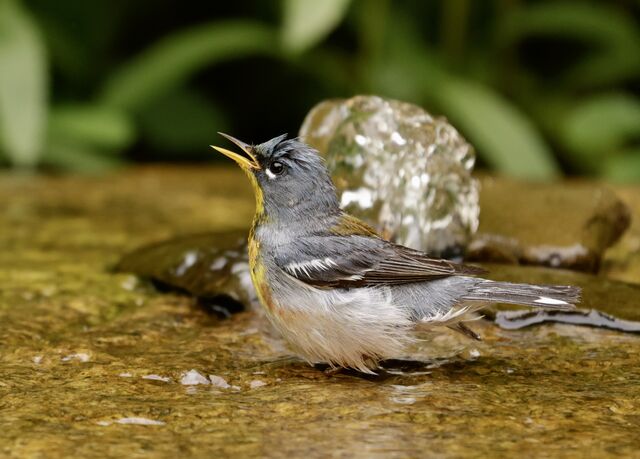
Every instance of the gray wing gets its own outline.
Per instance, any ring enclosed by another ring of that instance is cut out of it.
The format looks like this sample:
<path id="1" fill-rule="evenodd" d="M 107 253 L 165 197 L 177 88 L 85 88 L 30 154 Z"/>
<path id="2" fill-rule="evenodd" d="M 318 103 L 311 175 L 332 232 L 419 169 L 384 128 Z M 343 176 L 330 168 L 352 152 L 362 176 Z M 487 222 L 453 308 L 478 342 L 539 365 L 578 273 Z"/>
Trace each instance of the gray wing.
<path id="1" fill-rule="evenodd" d="M 356 235 L 344 236 L 329 236 L 313 236 L 298 240 L 279 247 L 275 255 L 276 264 L 287 273 L 308 284 L 318 287 L 357 287 L 388 284 L 409 283 L 460 274 L 479 274 L 485 271 L 479 268 L 454 263 L 447 260 L 430 258 L 425 253 L 394 244 L 380 238 Z"/>

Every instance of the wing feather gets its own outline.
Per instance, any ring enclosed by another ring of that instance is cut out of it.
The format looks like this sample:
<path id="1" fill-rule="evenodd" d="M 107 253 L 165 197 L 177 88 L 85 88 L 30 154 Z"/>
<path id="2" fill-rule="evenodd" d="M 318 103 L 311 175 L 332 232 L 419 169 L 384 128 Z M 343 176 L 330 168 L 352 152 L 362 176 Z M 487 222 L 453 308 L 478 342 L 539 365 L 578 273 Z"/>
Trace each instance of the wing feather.
<path id="1" fill-rule="evenodd" d="M 374 235 L 331 235 L 313 236 L 287 244 L 279 248 L 275 258 L 277 264 L 290 275 L 308 284 L 318 287 L 339 287 L 343 288 L 419 282 L 440 277 L 455 275 L 475 275 L 484 272 L 481 268 L 455 263 L 448 260 L 433 258 L 422 252 L 391 243 Z"/>

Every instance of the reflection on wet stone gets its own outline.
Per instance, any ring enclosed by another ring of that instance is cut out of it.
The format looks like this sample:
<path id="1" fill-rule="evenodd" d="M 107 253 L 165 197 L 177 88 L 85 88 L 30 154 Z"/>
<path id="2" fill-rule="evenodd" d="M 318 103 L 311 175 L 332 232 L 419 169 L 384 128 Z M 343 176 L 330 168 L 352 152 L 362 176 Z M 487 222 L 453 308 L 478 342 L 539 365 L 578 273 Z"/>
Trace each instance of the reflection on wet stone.
<path id="1" fill-rule="evenodd" d="M 477 182 L 471 175 L 475 159 L 474 150 L 445 118 L 432 116 L 417 105 L 373 96 L 357 96 L 347 100 L 340 99 L 324 101 L 310 111 L 299 132 L 302 139 L 319 150 L 326 159 L 337 187 L 342 208 L 374 225 L 384 235 L 399 243 L 437 255 L 459 254 L 477 228 L 479 211 Z"/>
<path id="2" fill-rule="evenodd" d="M 543 310 L 538 311 L 501 311 L 496 314 L 495 322 L 502 328 L 511 330 L 515 330 L 539 324 L 556 322 L 566 324 L 590 326 L 632 333 L 640 333 L 640 322 L 634 321 L 629 321 L 617 318 L 596 310 L 557 311 Z"/>

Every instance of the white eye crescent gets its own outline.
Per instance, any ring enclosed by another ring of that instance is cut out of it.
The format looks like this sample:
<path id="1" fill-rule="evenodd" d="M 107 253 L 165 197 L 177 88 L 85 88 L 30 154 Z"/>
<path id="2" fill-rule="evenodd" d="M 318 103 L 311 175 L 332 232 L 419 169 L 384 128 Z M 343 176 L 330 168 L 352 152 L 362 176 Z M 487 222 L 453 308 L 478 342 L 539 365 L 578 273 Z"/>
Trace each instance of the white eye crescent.
<path id="1" fill-rule="evenodd" d="M 274 161 L 274 162 L 270 164 L 266 171 L 267 176 L 271 179 L 275 178 L 277 176 L 282 174 L 285 170 L 285 168 L 284 164 L 279 161 Z"/>

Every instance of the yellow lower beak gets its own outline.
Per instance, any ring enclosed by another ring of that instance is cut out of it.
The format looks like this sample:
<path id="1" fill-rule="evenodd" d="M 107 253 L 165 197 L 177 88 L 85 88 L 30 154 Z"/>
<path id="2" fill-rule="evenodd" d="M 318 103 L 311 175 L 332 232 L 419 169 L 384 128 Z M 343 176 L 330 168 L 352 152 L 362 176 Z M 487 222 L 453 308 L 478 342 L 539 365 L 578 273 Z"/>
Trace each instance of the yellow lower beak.
<path id="1" fill-rule="evenodd" d="M 245 169 L 260 169 L 260 166 L 256 158 L 251 151 L 251 147 L 243 142 L 228 135 L 223 133 L 218 133 L 240 147 L 243 152 L 249 156 L 249 158 L 240 155 L 224 148 L 211 145 L 212 148 L 235 161 L 239 166 Z"/>
<path id="2" fill-rule="evenodd" d="M 251 161 L 248 159 L 238 154 L 223 148 L 211 145 L 211 147 L 226 156 L 230 158 L 240 165 L 241 167 L 251 169 L 260 169 L 256 162 Z"/>

